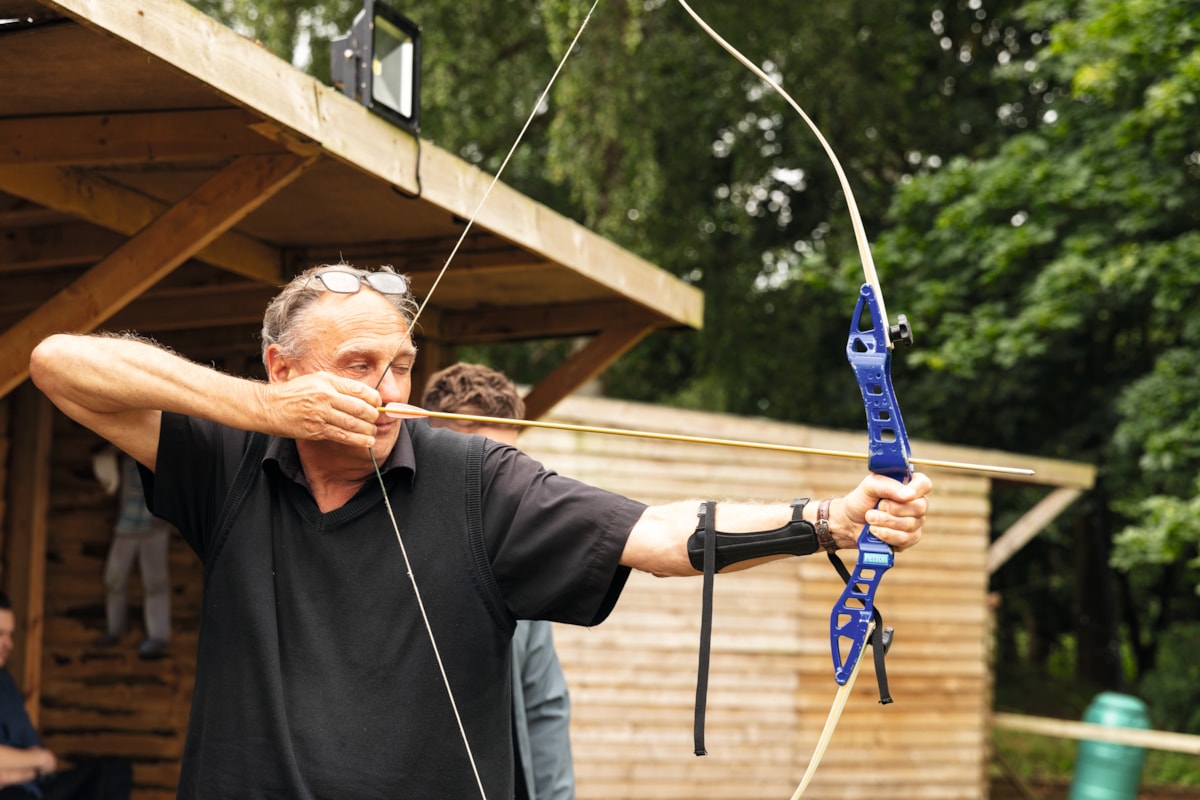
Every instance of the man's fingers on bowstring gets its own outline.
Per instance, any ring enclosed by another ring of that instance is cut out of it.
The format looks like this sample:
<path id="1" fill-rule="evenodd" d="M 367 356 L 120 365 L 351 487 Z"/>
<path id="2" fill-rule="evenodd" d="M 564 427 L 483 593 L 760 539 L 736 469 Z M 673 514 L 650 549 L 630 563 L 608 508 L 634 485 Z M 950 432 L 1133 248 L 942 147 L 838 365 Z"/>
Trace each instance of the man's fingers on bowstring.
<path id="1" fill-rule="evenodd" d="M 323 420 L 326 428 L 321 437 L 360 446 L 373 446 L 381 398 L 377 390 L 367 384 L 338 376 L 329 376 L 330 385 L 335 391 L 330 400 L 330 406 Z"/>
<path id="2" fill-rule="evenodd" d="M 271 384 L 278 398 L 278 409 L 282 418 L 281 431 L 284 435 L 302 439 L 339 441 L 358 446 L 373 446 L 376 431 L 375 422 L 378 416 L 378 392 L 366 384 L 326 373 L 314 373 L 283 382 Z"/>
<path id="3" fill-rule="evenodd" d="M 373 387 L 358 381 L 332 376 L 331 383 L 338 393 L 334 398 L 333 407 L 339 411 L 369 424 L 373 430 L 380 413 L 378 409 L 382 404 L 381 394 Z"/>

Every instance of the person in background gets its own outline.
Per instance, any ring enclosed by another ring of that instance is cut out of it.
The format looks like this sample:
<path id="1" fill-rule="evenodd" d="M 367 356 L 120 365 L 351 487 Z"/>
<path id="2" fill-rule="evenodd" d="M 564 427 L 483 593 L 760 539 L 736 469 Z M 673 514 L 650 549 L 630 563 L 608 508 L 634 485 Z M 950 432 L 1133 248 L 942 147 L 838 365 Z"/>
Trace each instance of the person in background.
<path id="1" fill-rule="evenodd" d="M 15 618 L 11 603 L 6 594 L 0 591 L 0 800 L 129 800 L 132 788 L 132 767 L 125 759 L 109 757 L 88 759 L 69 769 L 59 770 L 55 754 L 44 747 L 26 711 L 22 695 L 5 667 L 14 644 Z"/>
<path id="2" fill-rule="evenodd" d="M 543 620 L 518 620 L 512 642 L 513 727 L 516 758 L 516 800 L 572 800 L 575 796 L 573 767 L 569 735 L 570 701 L 567 684 L 554 646 L 551 623 Z M 427 382 L 421 404 L 426 410 L 515 419 L 524 419 L 525 407 L 514 383 L 501 373 L 479 364 L 459 363 L 433 374 Z M 477 434 L 514 447 L 521 429 L 517 426 L 430 418 L 430 424 L 468 434 Z"/>
<path id="3" fill-rule="evenodd" d="M 128 583 L 135 559 L 139 567 L 143 591 L 143 615 L 146 637 L 139 645 L 138 654 L 143 660 L 163 657 L 170 641 L 170 589 L 168 559 L 170 525 L 152 514 L 147 507 L 136 462 L 111 446 L 104 446 L 93 454 L 93 472 L 108 495 L 119 494 L 118 514 L 103 576 L 106 589 L 106 632 L 95 640 L 95 645 L 106 647 L 119 644 L 125 631 L 128 601 Z"/>

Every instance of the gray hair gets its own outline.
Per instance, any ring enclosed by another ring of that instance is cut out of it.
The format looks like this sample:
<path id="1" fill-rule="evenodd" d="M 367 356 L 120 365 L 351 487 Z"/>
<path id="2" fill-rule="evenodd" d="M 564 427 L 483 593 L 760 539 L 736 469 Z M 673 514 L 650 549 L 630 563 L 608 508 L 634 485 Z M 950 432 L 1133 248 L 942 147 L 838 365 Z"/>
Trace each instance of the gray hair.
<path id="1" fill-rule="evenodd" d="M 356 268 L 344 262 L 336 264 L 324 264 L 308 268 L 292 279 L 269 304 L 265 312 L 261 334 L 263 359 L 265 365 L 267 348 L 276 343 L 290 356 L 299 357 L 303 355 L 303 320 L 312 304 L 327 291 L 320 281 L 313 282 L 312 277 L 320 270 L 333 268 L 361 276 L 371 274 L 372 270 Z M 402 316 L 411 332 L 419 306 L 410 289 L 405 294 L 387 295 L 381 294 Z M 384 265 L 375 271 L 399 274 L 390 266 Z M 375 291 L 364 286 L 365 290 Z"/>

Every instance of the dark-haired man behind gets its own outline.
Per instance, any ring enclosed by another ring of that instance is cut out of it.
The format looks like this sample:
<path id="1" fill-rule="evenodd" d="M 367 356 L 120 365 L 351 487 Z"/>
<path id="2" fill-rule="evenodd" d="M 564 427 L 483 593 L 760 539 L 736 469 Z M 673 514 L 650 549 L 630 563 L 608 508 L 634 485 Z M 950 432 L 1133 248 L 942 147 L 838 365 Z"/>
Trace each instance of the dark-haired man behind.
<path id="1" fill-rule="evenodd" d="M 130 763 L 121 758 L 89 759 L 70 769 L 57 770 L 57 757 L 44 747 L 25 709 L 23 697 L 5 667 L 13 646 L 15 617 L 9 598 L 0 591 L 0 800 L 26 800 L 37 797 L 46 800 L 127 800 L 131 794 L 132 774 Z"/>

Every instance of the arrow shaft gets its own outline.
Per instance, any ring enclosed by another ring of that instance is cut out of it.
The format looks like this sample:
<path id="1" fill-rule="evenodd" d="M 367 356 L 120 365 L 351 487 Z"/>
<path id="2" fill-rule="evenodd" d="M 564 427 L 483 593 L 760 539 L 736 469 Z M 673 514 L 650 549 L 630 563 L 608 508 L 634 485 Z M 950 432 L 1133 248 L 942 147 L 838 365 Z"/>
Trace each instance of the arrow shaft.
<path id="1" fill-rule="evenodd" d="M 868 456 L 864 453 L 801 446 L 707 437 L 544 421 L 505 418 L 445 412 L 437 412 L 407 407 L 402 411 L 381 407 L 379 411 L 409 417 L 424 417 L 471 422 L 488 425 L 502 425 L 632 437 L 637 438 L 734 447 L 820 456 L 866 460 Z M 930 459 L 911 458 L 913 464 L 938 468 L 1024 476 L 1031 476 L 1035 474 L 1032 469 Z"/>

